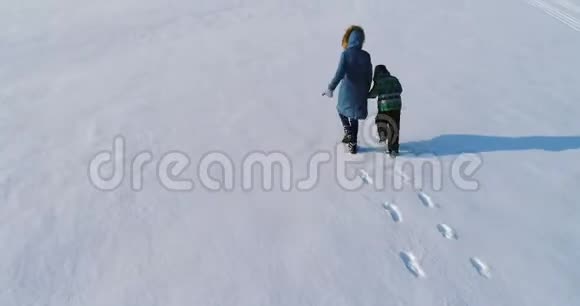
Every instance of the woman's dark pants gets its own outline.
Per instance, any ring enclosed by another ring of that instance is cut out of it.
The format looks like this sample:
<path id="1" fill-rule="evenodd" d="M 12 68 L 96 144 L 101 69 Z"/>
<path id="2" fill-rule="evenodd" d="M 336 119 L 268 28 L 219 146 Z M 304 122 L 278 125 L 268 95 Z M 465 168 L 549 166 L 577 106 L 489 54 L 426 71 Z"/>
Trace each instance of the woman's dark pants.
<path id="1" fill-rule="evenodd" d="M 345 132 L 345 135 L 348 136 L 349 141 L 348 142 L 352 144 L 356 144 L 357 143 L 357 139 L 359 124 L 357 119 L 354 119 L 346 117 L 339 113 L 339 116 Z"/>

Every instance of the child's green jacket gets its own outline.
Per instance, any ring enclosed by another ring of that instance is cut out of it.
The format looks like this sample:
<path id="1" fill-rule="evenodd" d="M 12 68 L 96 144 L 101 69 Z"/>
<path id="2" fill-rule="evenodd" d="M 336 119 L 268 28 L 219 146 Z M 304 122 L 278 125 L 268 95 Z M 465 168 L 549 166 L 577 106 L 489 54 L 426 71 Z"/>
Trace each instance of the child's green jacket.
<path id="1" fill-rule="evenodd" d="M 368 98 L 378 98 L 378 108 L 380 112 L 395 110 L 400 110 L 402 106 L 401 95 L 402 91 L 402 87 L 398 79 L 390 74 L 386 73 L 375 76 L 373 85 L 369 93 Z"/>

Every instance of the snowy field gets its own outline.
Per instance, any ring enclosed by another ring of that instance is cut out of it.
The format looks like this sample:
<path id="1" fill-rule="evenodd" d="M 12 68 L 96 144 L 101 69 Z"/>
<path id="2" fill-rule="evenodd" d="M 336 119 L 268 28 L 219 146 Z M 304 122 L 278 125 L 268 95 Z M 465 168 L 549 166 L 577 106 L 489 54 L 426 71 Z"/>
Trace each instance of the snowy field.
<path id="1" fill-rule="evenodd" d="M 0 0 L 0 306 L 132 305 L 137 306 L 315 305 L 580 306 L 580 202 L 577 194 L 580 181 L 580 0 L 426 0 L 404 1 L 378 0 L 197 0 L 113 0 L 91 1 L 55 0 Z M 321 96 L 336 68 L 343 31 L 350 23 L 364 26 L 373 64 L 385 64 L 404 84 L 401 136 L 403 155 L 394 160 L 385 157 L 371 136 L 376 104 L 370 103 L 360 155 L 348 156 L 337 144 L 342 136 L 334 101 Z M 272 178 L 244 166 L 261 152 L 284 162 L 274 170 Z M 98 178 L 113 178 L 96 184 L 90 166 L 117 148 L 117 164 L 105 163 Z M 346 169 L 337 165 L 347 159 Z"/>

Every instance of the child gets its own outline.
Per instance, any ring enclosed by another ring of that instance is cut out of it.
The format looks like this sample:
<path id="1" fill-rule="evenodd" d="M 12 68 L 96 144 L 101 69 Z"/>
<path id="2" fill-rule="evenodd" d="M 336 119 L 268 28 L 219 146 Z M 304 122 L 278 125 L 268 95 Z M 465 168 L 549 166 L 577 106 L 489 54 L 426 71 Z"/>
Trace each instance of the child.
<path id="1" fill-rule="evenodd" d="M 379 142 L 383 143 L 387 142 L 387 149 L 389 154 L 393 157 L 399 154 L 399 149 L 400 116 L 402 103 L 401 99 L 402 87 L 398 79 L 390 73 L 384 65 L 377 65 L 374 70 L 373 85 L 369 93 L 369 98 L 378 98 L 377 102 L 378 106 L 378 113 L 375 119 L 379 136 Z"/>

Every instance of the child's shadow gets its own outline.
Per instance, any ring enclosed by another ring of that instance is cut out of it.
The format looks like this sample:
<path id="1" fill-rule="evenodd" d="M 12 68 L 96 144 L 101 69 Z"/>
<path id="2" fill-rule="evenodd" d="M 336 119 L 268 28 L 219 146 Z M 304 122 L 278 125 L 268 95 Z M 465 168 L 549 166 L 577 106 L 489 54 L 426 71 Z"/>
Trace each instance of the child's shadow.
<path id="1" fill-rule="evenodd" d="M 449 134 L 438 136 L 429 140 L 409 142 L 401 144 L 401 148 L 409 150 L 416 154 L 428 154 L 437 156 L 458 155 L 464 153 L 479 153 L 505 151 L 519 151 L 532 150 L 559 151 L 580 149 L 580 136 L 530 136 L 516 137 L 494 136 L 475 135 L 459 134 Z M 369 148 L 367 152 L 372 152 L 373 148 Z"/>

